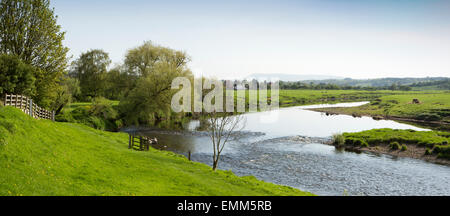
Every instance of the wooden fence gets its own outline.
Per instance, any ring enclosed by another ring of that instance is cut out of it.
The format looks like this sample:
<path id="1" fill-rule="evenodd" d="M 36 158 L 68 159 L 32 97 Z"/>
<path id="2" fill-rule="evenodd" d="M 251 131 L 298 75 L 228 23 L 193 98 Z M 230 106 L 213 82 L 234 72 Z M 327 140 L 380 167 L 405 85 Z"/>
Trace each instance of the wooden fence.
<path id="1" fill-rule="evenodd" d="M 48 119 L 54 121 L 55 117 L 55 112 L 53 111 L 49 111 L 38 106 L 37 104 L 33 103 L 32 99 L 22 95 L 18 95 L 6 94 L 4 100 L 4 105 L 7 106 L 12 106 L 20 109 L 25 113 L 36 119 Z"/>
<path id="2" fill-rule="evenodd" d="M 129 148 L 132 149 L 143 151 L 148 151 L 151 144 L 157 144 L 157 140 L 156 139 L 152 139 L 146 136 L 144 136 L 133 134 L 129 134 Z"/>

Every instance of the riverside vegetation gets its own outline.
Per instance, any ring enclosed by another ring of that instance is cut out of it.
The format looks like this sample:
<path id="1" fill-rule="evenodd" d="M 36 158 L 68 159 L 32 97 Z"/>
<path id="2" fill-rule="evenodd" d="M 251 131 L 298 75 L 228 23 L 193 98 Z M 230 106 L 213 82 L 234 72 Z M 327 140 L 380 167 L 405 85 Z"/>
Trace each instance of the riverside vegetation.
<path id="1" fill-rule="evenodd" d="M 424 131 L 404 130 L 384 128 L 386 129 L 376 129 L 352 133 L 335 134 L 333 137 L 333 144 L 337 147 L 366 150 L 403 156 L 407 156 L 415 158 L 421 158 L 434 161 L 442 159 L 444 161 L 439 161 L 450 165 L 450 132 L 438 131 Z"/>
<path id="2" fill-rule="evenodd" d="M 356 107 L 336 107 L 311 109 L 317 111 L 335 114 L 345 114 L 357 116 L 367 115 L 379 118 L 398 118 L 401 120 L 417 120 L 422 123 L 433 122 L 444 123 L 438 127 L 445 128 L 445 124 L 450 122 L 450 93 L 447 91 L 401 91 L 379 90 L 374 91 L 362 90 L 287 90 L 281 89 L 279 92 L 279 101 L 280 107 L 284 107 L 328 103 L 354 102 L 361 101 L 371 101 L 369 104 Z M 119 101 L 112 101 L 101 98 L 94 98 L 92 102 L 78 102 L 70 104 L 64 108 L 63 112 L 56 119 L 62 121 L 85 123 L 96 128 L 103 129 L 116 130 L 122 125 L 124 121 L 120 119 Z M 173 115 L 162 125 L 170 128 L 181 124 L 175 124 L 187 121 L 187 116 L 179 116 Z M 249 91 L 246 89 L 246 107 L 248 108 L 249 100 Z M 417 99 L 421 102 L 417 104 L 411 103 L 413 99 Z M 234 97 L 237 98 L 237 91 L 245 91 L 245 90 L 237 90 Z M 269 89 L 267 95 L 271 94 Z"/>

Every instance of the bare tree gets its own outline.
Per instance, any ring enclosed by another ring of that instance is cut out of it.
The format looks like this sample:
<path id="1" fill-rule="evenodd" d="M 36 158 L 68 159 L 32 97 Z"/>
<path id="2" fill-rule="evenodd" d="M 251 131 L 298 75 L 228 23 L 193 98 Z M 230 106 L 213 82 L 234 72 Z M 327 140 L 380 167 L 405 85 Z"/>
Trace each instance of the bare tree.
<path id="1" fill-rule="evenodd" d="M 216 170 L 222 152 L 227 142 L 237 139 L 245 125 L 245 120 L 244 116 L 240 113 L 214 112 L 210 112 L 212 113 L 208 113 L 208 129 L 209 135 L 212 141 L 214 151 L 213 152 L 213 165 L 212 169 Z"/>

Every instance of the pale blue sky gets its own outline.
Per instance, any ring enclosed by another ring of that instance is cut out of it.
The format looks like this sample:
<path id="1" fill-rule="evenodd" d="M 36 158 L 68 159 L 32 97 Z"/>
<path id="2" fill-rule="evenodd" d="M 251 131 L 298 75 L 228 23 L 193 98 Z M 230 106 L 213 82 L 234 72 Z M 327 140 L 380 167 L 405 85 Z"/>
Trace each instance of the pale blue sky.
<path id="1" fill-rule="evenodd" d="M 81 0 L 75 1 L 53 0 L 52 4 L 59 16 L 58 23 L 67 31 L 65 44 L 71 49 L 70 54 L 77 58 L 83 52 L 95 48 L 105 49 L 115 63 L 122 63 L 126 50 L 141 45 L 144 40 L 150 40 L 158 44 L 187 52 L 193 58 L 190 66 L 195 73 L 222 78 L 241 77 L 254 73 L 276 73 L 333 75 L 357 78 L 396 77 L 450 76 L 450 1 L 426 0 L 369 1 L 343 0 L 257 1 L 157 1 L 129 0 Z"/>

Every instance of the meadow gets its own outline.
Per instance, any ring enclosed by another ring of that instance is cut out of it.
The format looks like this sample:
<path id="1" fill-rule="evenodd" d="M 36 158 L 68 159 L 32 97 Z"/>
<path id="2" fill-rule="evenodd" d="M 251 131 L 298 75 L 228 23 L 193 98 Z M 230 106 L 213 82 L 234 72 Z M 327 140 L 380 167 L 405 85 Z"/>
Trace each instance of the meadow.
<path id="1" fill-rule="evenodd" d="M 392 95 L 401 95 L 411 93 L 408 91 L 402 91 L 380 90 L 319 90 L 299 89 L 295 90 L 281 89 L 279 92 L 279 107 L 285 107 L 306 105 L 319 104 L 331 104 L 336 103 L 349 102 L 372 101 L 383 96 Z M 245 101 L 247 108 L 249 103 L 249 97 L 250 93 L 255 94 L 257 99 L 259 99 L 259 92 L 254 93 L 255 90 L 234 90 L 235 101 L 243 98 L 238 96 L 238 94 L 242 95 L 241 91 L 245 91 Z M 267 90 L 267 96 L 271 101 L 271 90 Z"/>
<path id="2" fill-rule="evenodd" d="M 283 107 L 314 104 L 327 103 L 354 102 L 363 101 L 371 101 L 386 95 L 400 95 L 407 94 L 407 91 L 401 91 L 379 90 L 374 91 L 362 90 L 280 90 L 279 94 L 280 96 L 280 106 Z"/>
<path id="3" fill-rule="evenodd" d="M 377 116 L 381 118 L 399 118 L 415 120 L 427 122 L 440 122 L 444 124 L 450 123 L 450 91 L 420 91 L 418 92 L 408 92 L 400 94 L 382 96 L 376 99 L 371 101 L 371 103 L 357 107 L 335 108 L 327 108 L 313 109 L 315 110 L 325 112 L 340 114 L 345 114 L 357 116 Z M 412 99 L 417 99 L 419 103 L 414 103 Z"/>
<path id="4" fill-rule="evenodd" d="M 212 171 L 210 166 L 188 160 L 183 156 L 171 152 L 152 149 L 148 152 L 136 151 L 128 149 L 128 135 L 124 133 L 115 133 L 98 130 L 81 124 L 56 122 L 33 119 L 14 107 L 0 107 L 0 195 L 313 195 L 290 187 L 277 185 L 261 181 L 252 176 L 238 177 L 230 171 Z"/>

